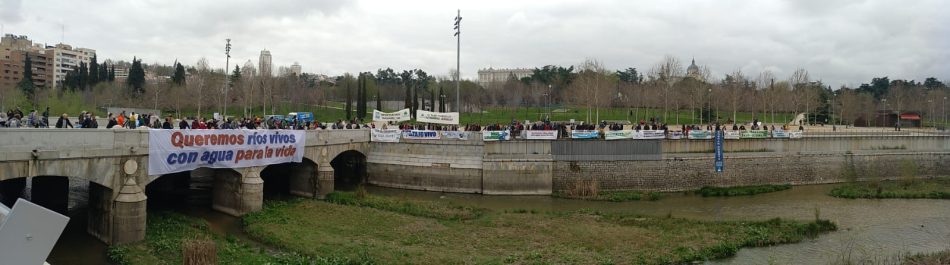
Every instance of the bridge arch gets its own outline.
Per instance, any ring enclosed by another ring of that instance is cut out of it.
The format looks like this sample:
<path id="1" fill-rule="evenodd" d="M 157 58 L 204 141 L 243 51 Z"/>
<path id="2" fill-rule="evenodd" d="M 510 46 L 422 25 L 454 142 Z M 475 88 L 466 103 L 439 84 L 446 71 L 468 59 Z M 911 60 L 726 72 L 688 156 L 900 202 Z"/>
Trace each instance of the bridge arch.
<path id="1" fill-rule="evenodd" d="M 358 150 L 346 150 L 336 155 L 329 163 L 333 170 L 333 184 L 334 190 L 353 190 L 359 185 L 366 182 L 366 155 Z"/>

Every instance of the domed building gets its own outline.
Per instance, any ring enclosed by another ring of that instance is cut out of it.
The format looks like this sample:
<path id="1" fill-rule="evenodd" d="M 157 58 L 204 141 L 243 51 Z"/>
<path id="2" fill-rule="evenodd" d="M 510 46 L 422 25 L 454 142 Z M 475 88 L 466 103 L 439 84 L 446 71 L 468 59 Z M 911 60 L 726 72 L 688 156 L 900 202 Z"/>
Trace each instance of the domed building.
<path id="1" fill-rule="evenodd" d="M 702 81 L 702 76 L 700 72 L 700 68 L 695 64 L 695 59 L 692 59 L 691 64 L 687 69 L 687 73 L 686 76 L 689 77 Z"/>

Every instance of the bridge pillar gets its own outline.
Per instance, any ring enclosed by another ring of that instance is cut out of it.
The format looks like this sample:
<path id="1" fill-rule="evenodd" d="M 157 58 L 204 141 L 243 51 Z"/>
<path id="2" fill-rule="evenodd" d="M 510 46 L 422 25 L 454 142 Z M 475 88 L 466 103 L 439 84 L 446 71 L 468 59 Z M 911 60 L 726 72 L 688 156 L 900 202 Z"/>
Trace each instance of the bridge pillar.
<path id="1" fill-rule="evenodd" d="M 0 203 L 2 203 L 8 207 L 12 208 L 18 198 L 22 196 L 26 186 L 26 182 L 27 178 L 14 178 L 16 179 L 11 179 L 0 181 Z"/>
<path id="2" fill-rule="evenodd" d="M 317 177 L 319 185 L 318 198 L 324 199 L 326 195 L 334 191 L 334 181 L 335 179 L 334 170 L 329 163 L 323 163 L 318 166 Z"/>
<path id="3" fill-rule="evenodd" d="M 145 238 L 146 223 L 147 209 L 146 211 L 147 198 L 143 191 L 137 184 L 134 178 L 129 177 L 120 189 L 118 195 L 114 201 L 113 206 L 113 212 L 112 225 L 113 229 L 112 244 L 121 244 L 139 241 Z"/>
<path id="4" fill-rule="evenodd" d="M 305 161 L 298 165 L 294 166 L 289 177 L 290 193 L 297 196 L 312 198 L 317 196 L 319 185 L 317 172 L 315 166 L 312 162 Z"/>
<path id="5" fill-rule="evenodd" d="M 234 216 L 241 216 L 247 213 L 258 211 L 262 209 L 263 203 L 263 181 L 259 176 L 264 167 L 249 167 L 236 170 L 226 169 L 215 169 L 215 173 L 214 182 L 212 190 L 213 195 L 212 204 L 212 209 Z"/>
<path id="6" fill-rule="evenodd" d="M 39 176 L 31 178 L 32 185 L 30 198 L 32 202 L 61 214 L 67 214 L 68 208 L 69 186 L 69 180 L 67 177 L 53 176 Z"/>
<path id="7" fill-rule="evenodd" d="M 96 237 L 107 244 L 121 244 L 139 241 L 144 239 L 146 226 L 147 200 L 146 196 L 133 177 L 128 177 L 119 189 L 118 194 L 114 194 L 112 189 L 98 184 L 89 184 L 89 191 L 87 232 Z"/>

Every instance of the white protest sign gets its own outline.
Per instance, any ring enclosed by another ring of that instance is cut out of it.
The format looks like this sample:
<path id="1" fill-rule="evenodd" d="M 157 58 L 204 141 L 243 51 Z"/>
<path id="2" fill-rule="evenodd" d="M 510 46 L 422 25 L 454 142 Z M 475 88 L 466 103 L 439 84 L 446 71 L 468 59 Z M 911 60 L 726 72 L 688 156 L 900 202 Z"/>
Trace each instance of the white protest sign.
<path id="1" fill-rule="evenodd" d="M 459 124 L 459 112 L 446 112 L 442 113 L 438 112 L 433 112 L 422 110 L 416 110 L 416 120 L 420 122 L 430 123 L 445 124 L 451 124 L 455 125 Z"/>
<path id="2" fill-rule="evenodd" d="M 399 142 L 399 139 L 401 132 L 399 129 L 373 129 L 371 132 L 371 142 Z"/>
<path id="3" fill-rule="evenodd" d="M 528 130 L 521 133 L 525 135 L 525 139 L 532 140 L 556 140 L 558 137 L 558 130 Z"/>
<path id="4" fill-rule="evenodd" d="M 377 110 L 373 110 L 373 121 L 382 121 L 387 122 L 392 121 L 394 122 L 410 120 L 411 119 L 410 114 L 410 109 L 404 109 L 394 112 L 388 113 Z"/>
<path id="5" fill-rule="evenodd" d="M 412 130 L 408 131 L 402 131 L 402 139 L 411 139 L 432 140 L 437 140 L 441 138 L 438 131 L 430 130 Z"/>

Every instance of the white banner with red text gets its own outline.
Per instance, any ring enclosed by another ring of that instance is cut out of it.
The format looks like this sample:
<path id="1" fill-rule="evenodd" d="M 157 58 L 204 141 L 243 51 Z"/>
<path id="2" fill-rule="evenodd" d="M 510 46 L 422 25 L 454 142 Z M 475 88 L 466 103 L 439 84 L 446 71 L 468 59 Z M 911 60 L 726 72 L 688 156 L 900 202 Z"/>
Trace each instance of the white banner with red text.
<path id="1" fill-rule="evenodd" d="M 305 131 L 290 130 L 172 130 L 153 129 L 149 131 L 149 156 L 148 175 L 160 175 L 196 169 L 201 167 L 216 168 L 240 168 L 302 161 L 306 138 Z"/>

